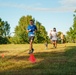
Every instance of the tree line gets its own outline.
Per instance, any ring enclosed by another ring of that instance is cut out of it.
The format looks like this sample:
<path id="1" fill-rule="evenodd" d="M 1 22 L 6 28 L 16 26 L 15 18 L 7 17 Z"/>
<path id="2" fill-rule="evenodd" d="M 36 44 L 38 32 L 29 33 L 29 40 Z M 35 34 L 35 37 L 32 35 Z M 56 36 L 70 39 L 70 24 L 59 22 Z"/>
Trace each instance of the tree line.
<path id="1" fill-rule="evenodd" d="M 10 32 L 10 25 L 7 21 L 3 21 L 0 17 L 0 44 L 5 44 L 9 43 L 8 37 Z"/>
<path id="2" fill-rule="evenodd" d="M 72 27 L 69 28 L 69 31 L 67 31 L 67 35 L 66 36 L 67 42 L 71 42 L 76 43 L 76 9 L 75 12 L 73 15 L 74 19 L 73 18 L 73 23 Z"/>
<path id="3" fill-rule="evenodd" d="M 2 38 L 7 38 L 7 40 L 6 40 L 7 42 L 6 43 L 24 44 L 24 43 L 28 43 L 28 35 L 26 29 L 29 24 L 29 22 L 32 19 L 34 20 L 34 23 L 37 26 L 37 33 L 36 34 L 34 43 L 44 43 L 45 41 L 48 41 L 49 38 L 48 39 L 47 32 L 45 28 L 40 22 L 35 20 L 36 19 L 31 16 L 31 15 L 23 16 L 19 19 L 18 25 L 15 27 L 15 30 L 14 30 L 14 36 L 10 36 L 10 25 L 8 24 L 8 22 L 4 22 L 4 21 L 2 21 L 2 19 L 0 18 L 1 20 L 0 20 L 0 27 L 1 29 L 0 29 L 0 32 L 3 32 L 3 34 L 1 33 L 1 38 L 0 39 L 2 40 L 0 41 L 2 45 L 2 43 L 5 43 L 2 39 Z M 2 22 L 4 22 L 3 24 Z M 3 28 L 4 30 L 2 30 Z M 4 34 L 5 34 L 5 35 Z M 2 42 L 1 42 L 2 41 Z"/>
<path id="4" fill-rule="evenodd" d="M 22 16 L 19 20 L 18 24 L 15 28 L 14 32 L 14 36 L 10 36 L 10 25 L 7 21 L 3 21 L 0 17 L 0 44 L 6 44 L 10 43 L 19 44 L 23 44 L 28 43 L 28 37 L 26 29 L 28 25 L 30 20 L 33 19 L 34 21 L 34 23 L 37 27 L 37 32 L 35 38 L 34 43 L 43 43 L 47 41 L 48 42 L 50 42 L 50 40 L 47 34 L 48 34 L 45 27 L 43 26 L 45 25 L 41 25 L 43 24 L 38 21 L 34 19 L 36 18 L 34 18 L 30 15 L 26 15 L 28 16 Z M 65 42 L 76 42 L 76 16 L 74 13 L 74 18 L 72 27 L 69 28 L 69 31 L 67 31 L 64 41 L 65 39 Z M 60 36 L 61 32 L 58 32 L 58 38 L 60 38 Z"/>

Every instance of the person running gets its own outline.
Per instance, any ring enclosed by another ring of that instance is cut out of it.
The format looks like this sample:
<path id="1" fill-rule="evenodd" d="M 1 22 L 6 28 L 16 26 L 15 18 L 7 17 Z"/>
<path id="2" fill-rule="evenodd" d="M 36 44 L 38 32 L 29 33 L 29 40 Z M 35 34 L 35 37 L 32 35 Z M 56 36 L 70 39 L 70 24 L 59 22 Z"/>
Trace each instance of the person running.
<path id="1" fill-rule="evenodd" d="M 45 48 L 47 51 L 48 47 L 48 42 L 46 41 L 44 45 L 45 45 Z"/>
<path id="2" fill-rule="evenodd" d="M 57 35 L 56 28 L 53 28 L 53 31 L 51 33 L 52 39 L 52 43 L 54 48 L 57 48 Z"/>
<path id="3" fill-rule="evenodd" d="M 37 30 L 37 28 L 35 24 L 34 26 L 34 21 L 32 20 L 30 20 L 30 22 L 27 28 L 28 35 L 30 46 L 29 54 L 33 53 L 34 49 L 33 46 L 33 42 L 35 37 L 35 33 Z"/>
<path id="4" fill-rule="evenodd" d="M 60 38 L 61 36 L 61 44 L 65 43 L 64 42 L 64 36 L 62 32 Z"/>
<path id="5" fill-rule="evenodd" d="M 50 34 L 50 43 L 52 43 L 52 33 L 51 35 L 52 31 L 51 29 Z"/>

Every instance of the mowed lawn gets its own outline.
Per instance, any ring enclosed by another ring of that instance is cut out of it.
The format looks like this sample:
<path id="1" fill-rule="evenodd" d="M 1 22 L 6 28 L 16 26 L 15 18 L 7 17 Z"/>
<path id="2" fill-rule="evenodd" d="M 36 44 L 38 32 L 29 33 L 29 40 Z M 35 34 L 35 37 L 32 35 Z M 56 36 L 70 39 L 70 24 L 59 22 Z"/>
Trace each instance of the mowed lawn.
<path id="1" fill-rule="evenodd" d="M 36 59 L 36 63 L 32 63 L 28 60 L 30 55 L 28 53 L 29 45 L 27 44 L 14 44 L 4 45 L 0 45 L 0 75 L 76 75 L 76 44 L 74 43 L 70 43 L 66 44 L 58 44 L 58 47 L 55 49 L 53 49 L 52 44 L 49 44 L 48 48 L 46 51 L 44 44 L 34 44 L 34 50 L 35 48 L 34 55 Z"/>

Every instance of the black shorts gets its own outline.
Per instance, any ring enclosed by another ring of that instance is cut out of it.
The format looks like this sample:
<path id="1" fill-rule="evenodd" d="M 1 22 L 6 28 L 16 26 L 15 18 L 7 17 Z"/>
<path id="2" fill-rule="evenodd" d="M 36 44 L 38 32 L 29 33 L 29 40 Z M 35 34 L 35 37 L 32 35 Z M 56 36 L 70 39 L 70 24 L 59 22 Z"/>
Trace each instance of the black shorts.
<path id="1" fill-rule="evenodd" d="M 31 40 L 34 41 L 35 36 L 29 36 L 29 43 Z"/>
<path id="2" fill-rule="evenodd" d="M 56 40 L 52 40 L 52 42 L 58 41 Z"/>
<path id="3" fill-rule="evenodd" d="M 50 41 L 52 38 L 52 36 L 50 36 Z"/>

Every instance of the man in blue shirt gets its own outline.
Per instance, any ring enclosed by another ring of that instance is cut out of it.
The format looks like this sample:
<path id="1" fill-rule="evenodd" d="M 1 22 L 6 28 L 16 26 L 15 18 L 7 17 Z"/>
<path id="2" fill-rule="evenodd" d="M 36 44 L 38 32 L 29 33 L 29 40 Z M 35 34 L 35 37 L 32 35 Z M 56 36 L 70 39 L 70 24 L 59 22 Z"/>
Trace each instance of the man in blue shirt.
<path id="1" fill-rule="evenodd" d="M 32 20 L 30 20 L 30 23 L 27 28 L 28 35 L 30 46 L 29 54 L 33 53 L 34 49 L 33 48 L 33 43 L 35 35 L 35 33 L 37 30 L 37 28 L 35 24 L 34 26 L 34 21 Z"/>

